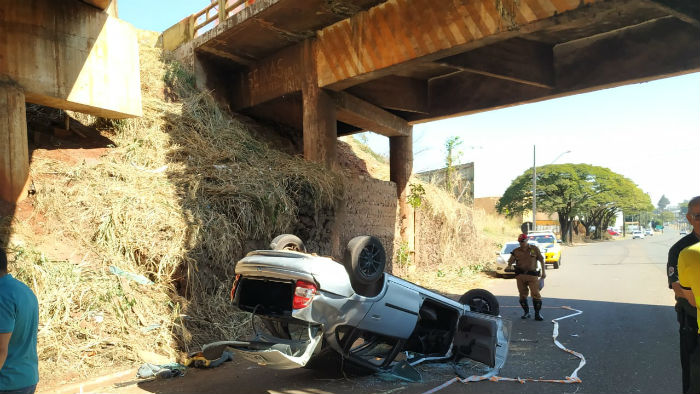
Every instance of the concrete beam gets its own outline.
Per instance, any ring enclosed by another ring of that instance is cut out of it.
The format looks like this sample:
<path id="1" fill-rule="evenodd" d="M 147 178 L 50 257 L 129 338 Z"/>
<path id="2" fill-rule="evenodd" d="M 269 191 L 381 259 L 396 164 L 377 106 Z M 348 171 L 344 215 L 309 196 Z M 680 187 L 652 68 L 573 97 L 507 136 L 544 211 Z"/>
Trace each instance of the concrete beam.
<path id="1" fill-rule="evenodd" d="M 14 204 L 27 196 L 27 190 L 29 182 L 29 169 L 25 103 L 24 95 L 20 87 L 6 78 L 0 77 L 0 199 Z"/>
<path id="2" fill-rule="evenodd" d="M 551 89 L 468 73 L 460 73 L 448 77 L 431 80 L 429 86 L 431 109 L 429 117 L 408 115 L 408 122 L 413 124 L 469 114 L 582 93 L 693 72 L 700 71 L 700 47 L 696 45 L 700 31 L 691 25 L 676 23 L 673 17 L 668 17 L 556 46 L 553 50 L 556 80 L 555 88 Z"/>
<path id="3" fill-rule="evenodd" d="M 112 0 L 80 0 L 83 2 L 98 8 L 102 10 L 105 10 L 109 8 L 112 3 Z M 116 4 L 116 0 L 114 1 Z"/>
<path id="4" fill-rule="evenodd" d="M 692 25 L 677 23 L 672 16 L 640 24 L 635 26 L 557 46 L 554 52 L 557 66 L 557 90 L 572 91 L 579 93 L 584 89 L 588 91 L 618 86 L 692 72 L 700 70 L 700 48 L 697 44 L 700 30 Z"/>
<path id="5" fill-rule="evenodd" d="M 504 2 L 489 0 L 465 0 L 443 1 L 413 0 L 389 0 L 384 3 L 323 29 L 318 33 L 319 59 L 319 86 L 341 91 L 358 83 L 390 73 L 391 68 L 416 59 L 433 60 L 472 49 L 476 45 L 481 46 L 521 34 L 523 30 L 534 29 L 537 24 L 577 9 L 584 9 L 603 0 L 571 1 L 545 0 L 525 0 Z"/>
<path id="6" fill-rule="evenodd" d="M 345 123 L 389 137 L 400 136 L 406 136 L 410 134 L 411 126 L 403 119 L 383 109 L 344 92 L 336 92 L 328 91 L 327 93 L 332 99 L 335 106 L 337 119 Z"/>
<path id="7" fill-rule="evenodd" d="M 372 103 L 380 103 L 383 108 L 408 112 L 427 113 L 428 109 L 428 102 L 427 81 L 412 78 L 392 75 L 375 80 L 367 84 L 354 86 L 347 90 L 350 93 L 359 98 Z"/>
<path id="8" fill-rule="evenodd" d="M 552 89 L 555 82 L 552 45 L 516 38 L 436 61 L 435 63 L 451 67 L 463 71 L 511 81 L 523 84 Z"/>
<path id="9" fill-rule="evenodd" d="M 287 94 L 302 91 L 302 85 L 307 78 L 307 74 L 317 75 L 316 69 L 312 70 L 304 67 L 304 49 L 312 40 L 308 40 L 299 44 L 288 47 L 265 59 L 249 67 L 247 71 L 239 73 L 238 78 L 240 82 L 233 87 L 231 106 L 233 110 L 251 107 Z M 313 83 L 318 86 L 317 80 Z"/>
<path id="10" fill-rule="evenodd" d="M 337 124 L 335 114 L 335 109 L 331 99 L 317 84 L 316 66 L 315 45 L 314 40 L 307 40 L 302 45 L 302 60 L 307 72 L 303 74 L 302 96 L 303 108 L 303 136 L 304 158 L 308 160 L 323 163 L 329 168 L 335 167 L 336 163 Z"/>
<path id="11" fill-rule="evenodd" d="M 27 101 L 56 108 L 72 110 L 109 118 L 123 118 L 141 115 L 141 93 L 137 39 L 135 30 L 131 25 L 115 18 L 107 12 L 78 1 L 30 0 L 5 0 L 0 3 L 0 75 L 5 75 L 19 84 L 24 90 Z"/>
<path id="12" fill-rule="evenodd" d="M 399 230 L 402 241 L 408 243 L 410 250 L 414 250 L 414 218 L 412 206 L 408 204 L 408 185 L 412 169 L 413 160 L 412 131 L 412 127 L 410 127 L 406 136 L 397 136 L 389 138 L 390 148 L 390 180 L 396 183 L 397 191 L 399 218 Z"/>
<path id="13" fill-rule="evenodd" d="M 668 0 L 646 0 L 650 3 L 655 5 L 664 11 L 683 21 L 696 27 L 700 27 L 700 2 L 696 1 Z"/>

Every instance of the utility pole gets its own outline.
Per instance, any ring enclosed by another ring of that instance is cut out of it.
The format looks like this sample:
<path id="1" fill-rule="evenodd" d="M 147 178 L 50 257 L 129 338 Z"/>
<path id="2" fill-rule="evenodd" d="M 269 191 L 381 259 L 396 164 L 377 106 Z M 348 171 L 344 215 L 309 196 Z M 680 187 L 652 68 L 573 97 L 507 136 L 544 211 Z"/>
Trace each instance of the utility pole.
<path id="1" fill-rule="evenodd" d="M 533 199 L 532 214 L 532 231 L 536 231 L 536 154 L 535 145 L 533 145 L 533 166 L 532 185 L 533 183 L 532 190 Z"/>

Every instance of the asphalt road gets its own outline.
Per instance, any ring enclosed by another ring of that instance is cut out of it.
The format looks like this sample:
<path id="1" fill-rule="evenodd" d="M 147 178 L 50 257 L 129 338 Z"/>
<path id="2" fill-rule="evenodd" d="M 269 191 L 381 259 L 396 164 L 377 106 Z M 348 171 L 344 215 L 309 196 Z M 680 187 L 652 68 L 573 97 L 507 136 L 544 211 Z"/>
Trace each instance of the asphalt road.
<path id="1" fill-rule="evenodd" d="M 561 269 L 549 269 L 543 293 L 545 321 L 521 320 L 514 279 L 493 280 L 489 289 L 498 296 L 503 318 L 511 322 L 511 339 L 508 360 L 498 376 L 543 379 L 566 379 L 581 362 L 578 358 L 557 348 L 552 341 L 553 327 L 552 319 L 568 315 L 573 312 L 560 307 L 567 306 L 580 310 L 582 314 L 559 322 L 559 340 L 565 347 L 583 354 L 587 363 L 578 373 L 581 383 L 569 384 L 537 382 L 500 382 L 454 383 L 438 391 L 442 393 L 673 393 L 681 391 L 678 346 L 678 336 L 672 294 L 666 285 L 665 265 L 668 248 L 680 237 L 677 231 L 669 231 L 641 240 L 622 240 L 573 246 L 564 248 Z M 419 366 L 423 379 L 423 383 L 409 383 L 384 380 L 376 376 L 344 376 L 335 370 L 321 372 L 302 369 L 279 371 L 257 366 L 240 360 L 235 360 L 216 369 L 191 371 L 184 378 L 135 384 L 127 384 L 99 391 L 121 393 L 164 393 L 197 392 L 220 393 L 282 393 L 307 394 L 342 393 L 423 393 L 440 385 L 455 376 L 454 367 L 448 364 L 426 364 Z"/>

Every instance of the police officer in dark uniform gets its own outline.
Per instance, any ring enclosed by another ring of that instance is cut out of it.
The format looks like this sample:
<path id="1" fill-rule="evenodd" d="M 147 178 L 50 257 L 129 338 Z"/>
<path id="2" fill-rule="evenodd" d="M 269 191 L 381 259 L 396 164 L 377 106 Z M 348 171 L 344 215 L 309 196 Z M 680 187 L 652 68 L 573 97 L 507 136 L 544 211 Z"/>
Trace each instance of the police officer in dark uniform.
<path id="1" fill-rule="evenodd" d="M 540 313 L 542 305 L 542 300 L 539 287 L 539 281 L 538 260 L 541 264 L 541 276 L 544 280 L 546 276 L 544 259 L 538 247 L 528 243 L 528 238 L 526 234 L 520 234 L 518 237 L 519 247 L 513 250 L 508 261 L 508 270 L 515 263 L 516 282 L 519 293 L 519 301 L 524 313 L 520 318 L 525 319 L 530 317 L 528 304 L 527 303 L 528 292 L 532 293 L 532 299 L 535 312 L 535 320 L 542 321 L 543 319 Z"/>
<path id="2" fill-rule="evenodd" d="M 679 253 L 684 249 L 699 242 L 700 242 L 700 196 L 696 196 L 689 201 L 688 206 L 688 211 L 686 218 L 693 228 L 692 232 L 682 238 L 671 247 L 668 254 L 667 268 L 669 288 L 675 291 L 676 303 L 675 307 L 679 324 L 683 393 L 689 393 L 690 383 L 690 355 L 688 349 L 692 349 L 697 345 L 698 335 L 697 310 L 684 298 L 681 286 L 678 280 L 678 274 L 677 270 Z"/>

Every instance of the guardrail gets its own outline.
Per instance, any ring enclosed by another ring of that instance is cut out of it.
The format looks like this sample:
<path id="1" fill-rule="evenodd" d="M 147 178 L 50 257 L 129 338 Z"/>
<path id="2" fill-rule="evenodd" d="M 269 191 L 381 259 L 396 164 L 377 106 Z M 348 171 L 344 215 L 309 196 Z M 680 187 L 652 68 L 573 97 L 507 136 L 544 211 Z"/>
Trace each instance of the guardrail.
<path id="1" fill-rule="evenodd" d="M 163 49 L 173 50 L 184 43 L 191 40 L 218 25 L 231 16 L 239 12 L 249 5 L 253 4 L 256 0 L 213 0 L 210 4 L 200 11 L 184 18 L 184 19 L 166 30 L 161 35 Z"/>
<path id="2" fill-rule="evenodd" d="M 211 4 L 200 11 L 192 15 L 194 22 L 194 37 L 198 36 L 200 31 L 204 32 L 222 22 L 230 16 L 242 10 L 246 5 L 255 2 L 250 0 L 214 0 Z M 217 23 L 206 29 L 205 28 L 214 22 Z M 201 22 L 197 22 L 201 17 L 205 17 Z"/>

